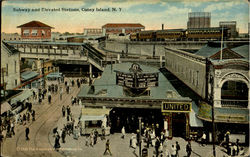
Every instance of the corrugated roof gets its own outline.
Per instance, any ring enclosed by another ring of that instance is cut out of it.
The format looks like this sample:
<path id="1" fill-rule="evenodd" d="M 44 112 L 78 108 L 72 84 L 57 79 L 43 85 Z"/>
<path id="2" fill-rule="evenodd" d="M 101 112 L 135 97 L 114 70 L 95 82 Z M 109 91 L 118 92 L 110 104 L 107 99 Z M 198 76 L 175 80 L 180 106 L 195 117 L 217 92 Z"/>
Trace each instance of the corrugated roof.
<path id="1" fill-rule="evenodd" d="M 145 28 L 145 26 L 144 26 L 139 23 L 108 23 L 103 26 L 101 27 L 141 27 Z"/>
<path id="2" fill-rule="evenodd" d="M 198 50 L 195 54 L 201 56 L 205 57 L 209 57 L 213 55 L 221 50 L 221 48 L 216 46 L 213 47 L 206 45 L 205 46 Z M 225 48 L 224 46 L 223 50 Z"/>
<path id="3" fill-rule="evenodd" d="M 21 79 L 22 81 L 26 81 L 39 75 L 39 73 L 32 71 L 26 71 L 22 73 L 21 74 Z"/>
<path id="4" fill-rule="evenodd" d="M 245 58 L 245 59 L 249 60 L 249 45 L 243 45 L 232 49 L 233 51 L 239 54 Z"/>
<path id="5" fill-rule="evenodd" d="M 50 26 L 39 21 L 32 21 L 30 22 L 29 22 L 19 26 L 17 26 L 17 28 L 26 27 L 41 27 L 54 28 Z"/>

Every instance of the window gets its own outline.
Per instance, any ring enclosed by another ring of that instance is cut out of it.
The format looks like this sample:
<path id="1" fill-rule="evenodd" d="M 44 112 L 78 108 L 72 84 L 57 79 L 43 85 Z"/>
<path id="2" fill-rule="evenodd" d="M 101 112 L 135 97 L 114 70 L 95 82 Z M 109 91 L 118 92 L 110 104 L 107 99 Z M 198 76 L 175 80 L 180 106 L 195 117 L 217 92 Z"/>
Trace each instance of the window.
<path id="1" fill-rule="evenodd" d="M 15 79 L 15 86 L 17 86 L 17 79 Z"/>
<path id="2" fill-rule="evenodd" d="M 32 30 L 32 36 L 37 36 L 37 30 Z"/>
<path id="3" fill-rule="evenodd" d="M 25 36 L 29 36 L 29 30 L 27 29 L 25 30 L 23 30 L 23 35 Z"/>
<path id="4" fill-rule="evenodd" d="M 43 29 L 42 31 L 42 36 L 46 35 L 45 34 L 45 31 Z"/>

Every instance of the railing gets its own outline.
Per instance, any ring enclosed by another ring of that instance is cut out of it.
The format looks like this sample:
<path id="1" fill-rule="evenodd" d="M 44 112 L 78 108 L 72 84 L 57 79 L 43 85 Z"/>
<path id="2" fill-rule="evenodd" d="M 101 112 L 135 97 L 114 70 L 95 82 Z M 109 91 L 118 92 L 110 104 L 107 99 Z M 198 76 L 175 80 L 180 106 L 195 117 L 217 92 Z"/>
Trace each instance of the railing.
<path id="1" fill-rule="evenodd" d="M 221 102 L 221 106 L 224 107 L 232 107 L 243 108 L 247 108 L 248 106 L 248 100 L 238 100 L 226 99 L 222 99 Z"/>

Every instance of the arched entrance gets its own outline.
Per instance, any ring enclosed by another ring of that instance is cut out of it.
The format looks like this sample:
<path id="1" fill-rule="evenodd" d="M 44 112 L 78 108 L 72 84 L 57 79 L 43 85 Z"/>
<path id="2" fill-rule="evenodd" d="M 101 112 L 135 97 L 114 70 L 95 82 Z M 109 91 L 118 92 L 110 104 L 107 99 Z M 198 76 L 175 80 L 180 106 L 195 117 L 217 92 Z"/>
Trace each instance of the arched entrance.
<path id="1" fill-rule="evenodd" d="M 221 89 L 221 103 L 222 107 L 240 107 L 247 108 L 248 106 L 248 87 L 246 83 L 242 81 L 236 81 L 231 80 L 224 82 Z"/>

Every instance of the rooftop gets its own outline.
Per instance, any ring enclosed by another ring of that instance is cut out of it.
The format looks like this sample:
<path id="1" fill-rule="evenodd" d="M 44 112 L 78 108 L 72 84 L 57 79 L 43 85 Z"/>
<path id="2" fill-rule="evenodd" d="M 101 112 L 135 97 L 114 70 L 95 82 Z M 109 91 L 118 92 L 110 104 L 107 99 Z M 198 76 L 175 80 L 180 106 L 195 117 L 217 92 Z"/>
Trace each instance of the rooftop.
<path id="1" fill-rule="evenodd" d="M 122 64 L 107 65 L 100 79 L 96 79 L 93 85 L 95 89 L 94 93 L 90 93 L 91 87 L 89 86 L 84 86 L 81 90 L 78 95 L 78 97 L 88 97 L 109 98 L 124 98 L 143 99 L 156 99 L 160 100 L 162 99 L 175 100 L 192 101 L 189 98 L 180 96 L 176 89 L 175 89 L 167 78 L 161 73 L 160 73 L 158 69 L 149 66 L 141 65 L 140 66 L 143 71 L 143 72 L 148 73 L 159 72 L 159 85 L 155 87 L 150 87 L 150 95 L 134 97 L 131 97 L 124 94 L 123 87 L 118 85 L 116 85 L 116 72 L 113 71 L 119 71 L 128 72 L 129 68 L 130 68 L 132 63 L 120 63 Z M 173 93 L 174 96 L 170 98 L 167 98 L 167 93 Z"/>
<path id="2" fill-rule="evenodd" d="M 30 27 L 37 27 L 50 28 L 54 28 L 50 26 L 39 21 L 32 21 L 30 22 L 29 22 L 19 26 L 17 26 L 17 28 Z"/>
<path id="3" fill-rule="evenodd" d="M 139 23 L 108 23 L 103 26 L 101 27 L 140 27 L 145 28 L 145 26 L 144 26 Z"/>

